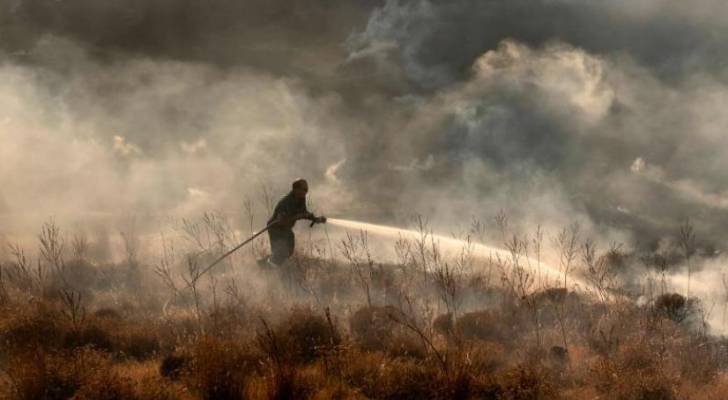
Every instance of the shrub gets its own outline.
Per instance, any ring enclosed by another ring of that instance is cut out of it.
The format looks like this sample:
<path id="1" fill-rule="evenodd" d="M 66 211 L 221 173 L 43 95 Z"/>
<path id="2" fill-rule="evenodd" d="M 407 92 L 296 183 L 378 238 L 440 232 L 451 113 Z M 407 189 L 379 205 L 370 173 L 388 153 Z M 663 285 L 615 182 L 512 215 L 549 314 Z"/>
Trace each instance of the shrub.
<path id="1" fill-rule="evenodd" d="M 81 378 L 62 368 L 63 364 L 56 357 L 52 357 L 40 350 L 15 355 L 9 361 L 6 373 L 13 389 L 11 398 L 22 400 L 46 399 L 50 400 L 70 398 L 81 385 Z"/>
<path id="2" fill-rule="evenodd" d="M 591 377 L 595 384 L 596 389 L 602 393 L 618 400 L 670 400 L 675 398 L 674 380 L 665 371 L 656 355 L 652 353 L 645 343 L 632 343 L 623 347 L 614 358 L 600 358 L 591 368 Z"/>
<path id="3" fill-rule="evenodd" d="M 15 389 L 14 397 L 21 400 L 28 399 L 43 399 L 50 400 L 70 398 L 85 386 L 92 384 L 99 374 L 106 373 L 109 369 L 109 358 L 104 354 L 92 349 L 80 349 L 72 353 L 46 352 L 41 350 L 31 351 L 15 355 L 8 364 L 7 374 L 12 385 Z"/>
<path id="4" fill-rule="evenodd" d="M 362 348 L 372 350 L 382 350 L 386 348 L 386 344 L 395 332 L 401 327 L 389 317 L 395 311 L 391 306 L 383 307 L 371 306 L 373 307 L 362 307 L 353 314 L 350 319 L 350 329 L 356 341 Z"/>
<path id="5" fill-rule="evenodd" d="M 182 372 L 189 366 L 191 360 L 190 356 L 182 355 L 171 354 L 166 356 L 162 358 L 159 369 L 160 375 L 167 378 L 175 380 L 179 378 Z"/>
<path id="6" fill-rule="evenodd" d="M 350 320 L 352 333 L 357 344 L 365 350 L 383 351 L 391 357 L 412 357 L 421 359 L 426 357 L 427 349 L 419 336 L 394 320 L 398 314 L 393 307 L 386 307 L 363 307 L 353 314 Z"/>
<path id="7" fill-rule="evenodd" d="M 674 383 L 662 374 L 643 371 L 637 371 L 633 373 L 623 375 L 613 388 L 612 395 L 619 400 L 670 400 L 675 399 L 675 394 Z"/>
<path id="8" fill-rule="evenodd" d="M 271 400 L 293 400 L 302 398 L 306 398 L 309 391 L 307 387 L 303 385 L 296 373 L 296 370 L 288 366 L 278 370 L 268 377 L 267 382 L 267 398 Z"/>
<path id="9" fill-rule="evenodd" d="M 100 308 L 93 313 L 93 316 L 99 319 L 102 319 L 114 321 L 120 321 L 122 318 L 121 314 L 117 310 L 110 308 Z"/>
<path id="10" fill-rule="evenodd" d="M 374 385 L 362 387 L 362 392 L 369 397 L 383 399 L 419 399 L 434 398 L 433 394 L 439 392 L 438 384 L 439 378 L 437 369 L 422 363 L 403 359 L 398 359 L 382 365 L 381 369 L 376 377 L 373 381 Z"/>
<path id="11" fill-rule="evenodd" d="M 725 350 L 723 343 L 713 341 L 704 337 L 691 338 L 680 344 L 678 344 L 674 355 L 678 360 L 681 377 L 696 383 L 705 385 L 712 381 L 725 366 Z"/>
<path id="12" fill-rule="evenodd" d="M 427 356 L 427 349 L 421 339 L 415 335 L 408 332 L 399 332 L 392 335 L 387 341 L 384 349 L 387 355 L 391 357 L 406 357 L 420 359 L 425 359 Z"/>
<path id="13" fill-rule="evenodd" d="M 340 343 L 340 336 L 332 322 L 321 316 L 315 314 L 311 311 L 307 309 L 296 309 L 290 315 L 280 326 L 277 333 L 290 359 L 296 362 L 310 362 L 326 352 L 331 350 Z"/>
<path id="14" fill-rule="evenodd" d="M 437 333 L 442 335 L 448 338 L 450 338 L 453 332 L 454 327 L 454 323 L 452 313 L 445 313 L 447 314 L 442 314 L 435 318 L 433 322 L 433 328 Z"/>
<path id="15" fill-rule="evenodd" d="M 137 398 L 141 400 L 167 400 L 186 399 L 190 396 L 184 396 L 184 390 L 181 390 L 163 379 L 158 377 L 147 377 L 138 381 L 135 387 L 135 393 Z"/>
<path id="16" fill-rule="evenodd" d="M 657 297 L 653 307 L 656 314 L 668 318 L 676 323 L 680 323 L 684 321 L 690 316 L 699 312 L 699 305 L 697 299 L 691 299 L 687 300 L 684 296 L 676 293 L 666 293 Z"/>
<path id="17" fill-rule="evenodd" d="M 41 303 L 34 307 L 25 308 L 17 307 L 7 310 L 7 319 L 0 322 L 0 342 L 5 349 L 26 348 L 42 348 L 46 349 L 57 347 L 62 343 L 66 327 L 60 314 Z"/>
<path id="18" fill-rule="evenodd" d="M 99 327 L 94 325 L 80 327 L 67 331 L 64 336 L 64 347 L 68 349 L 72 349 L 89 346 L 99 350 L 112 351 L 113 345 L 110 336 L 106 331 Z"/>
<path id="19" fill-rule="evenodd" d="M 108 370 L 102 370 L 95 373 L 76 393 L 73 398 L 75 400 L 133 400 L 138 399 L 135 392 L 133 383 L 130 379 L 122 378 Z"/>
<path id="20" fill-rule="evenodd" d="M 455 332 L 466 340 L 483 340 L 501 342 L 505 342 L 509 337 L 508 328 L 503 325 L 502 318 L 494 312 L 490 310 L 483 310 L 466 313 L 456 320 L 455 325 Z"/>
<path id="21" fill-rule="evenodd" d="M 128 328 L 122 331 L 114 338 L 116 351 L 120 352 L 127 356 L 140 360 L 144 360 L 152 357 L 160 351 L 160 344 L 154 331 L 150 331 L 137 328 Z"/>
<path id="22" fill-rule="evenodd" d="M 469 345 L 464 352 L 464 362 L 468 370 L 476 374 L 488 374 L 493 373 L 505 365 L 507 361 L 507 355 L 505 349 L 501 344 L 494 342 L 489 342 L 479 341 Z"/>
<path id="23" fill-rule="evenodd" d="M 208 337 L 203 337 L 192 347 L 192 359 L 183 375 L 185 382 L 205 400 L 229 400 L 242 398 L 247 378 L 254 370 L 257 360 L 243 347 L 233 342 L 223 341 Z"/>
<path id="24" fill-rule="evenodd" d="M 537 366 L 525 366 L 523 365 L 504 372 L 497 377 L 497 387 L 498 399 L 506 400 L 557 399 L 557 392 L 550 382 L 551 378 L 546 370 Z"/>

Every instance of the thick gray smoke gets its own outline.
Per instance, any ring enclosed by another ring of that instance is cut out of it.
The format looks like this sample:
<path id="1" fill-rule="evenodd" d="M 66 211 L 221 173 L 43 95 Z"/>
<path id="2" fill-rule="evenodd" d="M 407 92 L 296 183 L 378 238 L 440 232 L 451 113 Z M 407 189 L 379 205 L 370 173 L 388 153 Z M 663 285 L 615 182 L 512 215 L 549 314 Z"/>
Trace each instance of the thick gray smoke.
<path id="1" fill-rule="evenodd" d="M 705 240 L 718 243 L 725 238 L 728 202 L 722 177 L 728 165 L 726 54 L 728 4 L 717 0 L 686 2 L 677 0 L 583 1 L 570 0 L 328 1 L 105 1 L 79 0 L 57 1 L 0 0 L 0 215 L 4 227 L 34 226 L 49 215 L 68 216 L 135 214 L 186 216 L 212 209 L 238 213 L 246 196 L 256 198 L 264 181 L 278 196 L 296 175 L 310 178 L 314 208 L 336 215 L 399 223 L 416 211 L 443 223 L 489 217 L 503 207 L 525 226 L 541 223 L 551 227 L 579 220 L 589 233 L 646 246 L 690 217 Z"/>

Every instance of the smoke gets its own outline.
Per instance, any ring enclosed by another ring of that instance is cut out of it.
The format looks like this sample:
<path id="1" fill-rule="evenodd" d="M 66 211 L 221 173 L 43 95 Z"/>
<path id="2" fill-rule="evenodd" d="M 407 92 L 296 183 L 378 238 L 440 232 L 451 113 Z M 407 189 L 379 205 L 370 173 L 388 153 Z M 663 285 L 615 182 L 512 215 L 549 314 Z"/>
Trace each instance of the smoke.
<path id="1" fill-rule="evenodd" d="M 414 146 L 403 145 L 396 150 L 411 160 L 431 160 L 434 167 L 417 175 L 411 167 L 406 186 L 433 188 L 415 196 L 432 200 L 431 211 L 461 218 L 454 210 L 479 209 L 492 213 L 499 203 L 530 223 L 541 220 L 550 225 L 570 218 L 583 221 L 601 233 L 616 229 L 610 236 L 629 234 L 642 245 L 649 245 L 688 217 L 695 221 L 708 241 L 720 242 L 724 235 L 720 226 L 726 221 L 719 176 L 725 164 L 723 135 L 724 117 L 718 110 L 724 106 L 726 89 L 721 56 L 716 52 L 727 27 L 716 15 L 725 15 L 725 5 L 707 0 L 691 8 L 673 1 L 600 2 L 550 1 L 462 1 L 446 2 L 422 1 L 390 1 L 374 12 L 364 30 L 347 41 L 355 54 L 365 54 L 379 64 L 398 64 L 402 76 L 415 88 L 407 101 L 415 103 L 410 133 L 398 136 Z M 635 159 L 660 169 L 658 182 L 653 175 L 633 170 Z"/>
<path id="2" fill-rule="evenodd" d="M 3 169 L 3 200 L 9 216 L 26 214 L 55 215 L 114 212 L 186 215 L 217 207 L 224 209 L 239 208 L 245 195 L 253 195 L 262 181 L 287 182 L 294 175 L 322 175 L 327 166 L 342 157 L 338 143 L 322 140 L 324 133 L 340 127 L 343 120 L 335 117 L 339 101 L 334 95 L 308 96 L 296 81 L 245 71 L 227 74 L 211 66 L 169 61 L 131 60 L 102 66 L 89 58 L 71 42 L 48 38 L 44 45 L 80 52 L 80 59 L 72 61 L 81 68 L 67 75 L 40 67 L 5 65 L 0 69 L 3 110 L 2 157 L 7 168 Z"/>
<path id="3" fill-rule="evenodd" d="M 74 220 L 107 215 L 190 216 L 212 209 L 239 214 L 246 199 L 260 200 L 263 184 L 274 197 L 284 194 L 292 178 L 303 176 L 311 182 L 311 202 L 316 212 L 402 224 L 414 213 L 426 214 L 444 230 L 474 218 L 489 219 L 503 207 L 521 231 L 541 224 L 552 230 L 577 220 L 588 236 L 649 247 L 690 217 L 703 240 L 719 244 L 725 236 L 726 214 L 722 177 L 727 166 L 724 109 L 728 99 L 725 69 L 726 5 L 716 0 L 688 4 L 675 0 L 597 1 L 550 0 L 360 1 L 213 1 L 202 5 L 185 1 L 48 1 L 0 0 L 0 142 L 0 213 L 4 233 L 36 226 L 49 216 Z"/>
<path id="4" fill-rule="evenodd" d="M 486 50 L 495 48 L 504 38 L 511 38 L 532 47 L 540 47 L 552 41 L 568 43 L 594 54 L 625 55 L 648 67 L 663 80 L 679 81 L 699 69 L 720 73 L 719 62 L 726 56 L 719 54 L 726 31 L 724 17 L 728 6 L 723 2 L 715 0 L 704 0 L 688 5 L 678 0 L 640 0 L 636 1 L 520 0 L 509 1 L 491 0 L 466 0 L 444 1 L 420 0 L 391 0 L 373 12 L 364 30 L 349 41 L 351 47 L 359 53 L 370 53 L 377 49 L 390 52 L 393 62 L 400 62 L 408 78 L 418 85 L 432 89 L 459 81 L 468 75 L 472 62 Z"/>

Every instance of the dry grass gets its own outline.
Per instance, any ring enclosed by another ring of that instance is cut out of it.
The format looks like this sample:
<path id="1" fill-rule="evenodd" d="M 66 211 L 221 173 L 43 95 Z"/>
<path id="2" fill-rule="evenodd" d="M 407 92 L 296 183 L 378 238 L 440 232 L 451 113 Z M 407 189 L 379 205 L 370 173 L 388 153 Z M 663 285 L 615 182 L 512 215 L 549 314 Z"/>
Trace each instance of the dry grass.
<path id="1" fill-rule="evenodd" d="M 230 399 L 606 399 L 621 400 L 728 399 L 728 341 L 709 335 L 699 323 L 703 310 L 697 300 L 666 292 L 639 306 L 627 293 L 621 301 L 605 301 L 614 288 L 603 287 L 596 298 L 557 287 L 516 290 L 485 273 L 506 269 L 501 265 L 466 276 L 452 276 L 445 257 L 432 247 L 398 243 L 405 251 L 400 265 L 380 265 L 372 259 L 364 239 L 357 246 L 356 267 L 304 252 L 296 257 L 295 272 L 258 270 L 248 255 L 236 260 L 236 274 L 219 273 L 189 281 L 188 252 L 166 260 L 163 279 L 134 251 L 119 265 L 85 260 L 81 241 L 74 245 L 74 259 L 66 262 L 56 227 L 45 226 L 43 257 L 37 260 L 15 249 L 15 258 L 0 263 L 13 276 L 3 275 L 0 313 L 0 399 L 157 399 L 161 400 Z M 204 247 L 204 257 L 212 257 L 229 235 L 221 230 L 212 244 L 193 239 L 192 244 Z M 613 249 L 604 254 L 589 253 L 585 260 L 610 260 L 616 257 Z M 568 273 L 580 270 L 579 257 L 571 254 Z M 629 265 L 630 255 L 619 253 L 618 265 Z M 447 272 L 447 296 L 443 296 L 442 270 Z"/>

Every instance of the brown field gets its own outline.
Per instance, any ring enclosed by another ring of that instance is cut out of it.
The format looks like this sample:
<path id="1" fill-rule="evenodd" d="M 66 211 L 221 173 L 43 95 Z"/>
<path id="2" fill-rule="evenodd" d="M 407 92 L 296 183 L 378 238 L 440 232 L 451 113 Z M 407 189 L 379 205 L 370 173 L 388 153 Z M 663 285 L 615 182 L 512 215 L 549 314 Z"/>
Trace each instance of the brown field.
<path id="1" fill-rule="evenodd" d="M 166 243 L 158 256 L 141 260 L 132 237 L 125 241 L 125 260 L 113 263 L 90 256 L 94 241 L 81 235 L 68 235 L 51 222 L 42 227 L 37 251 L 9 245 L 0 266 L 0 399 L 581 399 L 647 400 L 668 399 L 728 399 L 728 341 L 710 334 L 701 301 L 671 292 L 664 281 L 653 290 L 625 291 L 622 278 L 639 261 L 656 272 L 686 262 L 678 256 L 636 255 L 617 246 L 601 250 L 569 228 L 550 241 L 539 234 L 516 236 L 503 232 L 504 246 L 512 253 L 510 259 L 476 259 L 465 244 L 459 253 L 444 255 L 424 230 L 420 240 L 392 242 L 399 261 L 380 265 L 370 253 L 367 235 L 352 235 L 337 242 L 304 242 L 288 266 L 262 269 L 253 261 L 264 252 L 265 240 L 258 241 L 209 274 L 199 275 L 205 264 L 236 241 L 224 223 L 210 217 L 183 225 L 187 244 L 179 248 Z M 575 292 L 558 283 L 545 284 L 538 273 L 540 265 L 525 265 L 526 255 L 539 260 L 541 245 L 554 248 L 560 272 L 588 283 Z"/>

